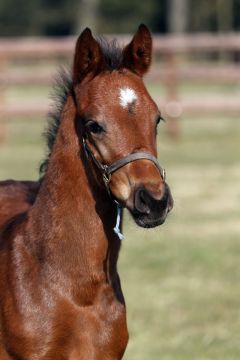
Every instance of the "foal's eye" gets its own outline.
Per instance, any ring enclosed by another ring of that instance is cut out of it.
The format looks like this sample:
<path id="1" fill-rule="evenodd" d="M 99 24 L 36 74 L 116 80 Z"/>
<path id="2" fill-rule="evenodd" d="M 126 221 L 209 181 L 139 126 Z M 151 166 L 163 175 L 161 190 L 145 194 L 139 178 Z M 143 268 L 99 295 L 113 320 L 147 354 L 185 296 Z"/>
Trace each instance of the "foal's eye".
<path id="1" fill-rule="evenodd" d="M 87 122 L 86 126 L 89 131 L 94 134 L 99 134 L 103 132 L 104 132 L 104 130 L 102 126 L 100 125 L 95 121 L 90 120 L 90 121 Z"/>

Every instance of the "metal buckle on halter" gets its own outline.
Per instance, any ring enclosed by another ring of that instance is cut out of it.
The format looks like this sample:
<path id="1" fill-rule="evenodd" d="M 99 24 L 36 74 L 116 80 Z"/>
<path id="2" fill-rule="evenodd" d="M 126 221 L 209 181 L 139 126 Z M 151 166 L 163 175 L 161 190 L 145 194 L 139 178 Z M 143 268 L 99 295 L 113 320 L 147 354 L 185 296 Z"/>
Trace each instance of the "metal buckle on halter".
<path id="1" fill-rule="evenodd" d="M 103 177 L 103 180 L 106 186 L 107 184 L 108 186 L 109 181 L 110 183 L 111 177 L 111 173 L 109 173 L 108 169 L 110 168 L 106 165 L 101 166 L 103 167 L 103 175 L 102 173 Z"/>

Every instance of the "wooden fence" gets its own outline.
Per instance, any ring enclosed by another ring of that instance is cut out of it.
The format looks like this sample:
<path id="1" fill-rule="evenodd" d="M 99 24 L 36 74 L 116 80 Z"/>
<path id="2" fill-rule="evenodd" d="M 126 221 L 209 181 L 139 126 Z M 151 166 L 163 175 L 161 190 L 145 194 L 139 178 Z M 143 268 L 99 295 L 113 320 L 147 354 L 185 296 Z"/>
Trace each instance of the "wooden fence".
<path id="1" fill-rule="evenodd" d="M 207 99 L 198 99 L 180 98 L 178 89 L 181 81 L 210 81 L 216 83 L 236 83 L 240 84 L 240 67 L 237 63 L 229 62 L 222 62 L 218 65 L 209 63 L 201 66 L 185 65 L 185 61 L 178 61 L 184 56 L 193 56 L 196 54 L 217 53 L 221 52 L 230 53 L 236 52 L 240 53 L 240 34 L 232 33 L 228 34 L 216 35 L 203 34 L 182 36 L 154 36 L 154 50 L 155 56 L 161 58 L 161 67 L 153 66 L 152 70 L 148 76 L 149 81 L 160 82 L 166 87 L 166 97 L 159 102 L 164 114 L 169 120 L 169 131 L 173 137 L 178 136 L 180 130 L 179 119 L 183 112 L 225 112 L 240 113 L 240 102 L 238 97 L 211 97 Z M 39 103 L 29 102 L 28 105 L 16 104 L 7 106 L 4 100 L 6 90 L 9 86 L 24 85 L 49 85 L 52 80 L 50 74 L 47 72 L 23 74 L 19 73 L 12 73 L 8 71 L 8 66 L 10 62 L 18 60 L 41 59 L 55 59 L 61 57 L 70 59 L 73 54 L 76 38 L 73 37 L 55 39 L 31 38 L 4 39 L 0 40 L 0 118 L 22 115 L 26 116 L 41 115 L 45 114 L 48 110 L 48 103 L 43 102 Z M 115 37 L 123 44 L 127 43 L 131 38 L 128 36 L 113 35 L 109 38 Z M 4 132 L 0 130 L 0 135 Z"/>

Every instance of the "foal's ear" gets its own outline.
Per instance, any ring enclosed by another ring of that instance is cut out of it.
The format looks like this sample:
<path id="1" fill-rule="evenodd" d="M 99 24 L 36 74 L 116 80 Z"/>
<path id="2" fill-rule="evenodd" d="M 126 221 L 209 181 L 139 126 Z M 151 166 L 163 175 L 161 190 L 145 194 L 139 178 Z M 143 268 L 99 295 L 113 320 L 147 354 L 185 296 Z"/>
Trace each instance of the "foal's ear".
<path id="1" fill-rule="evenodd" d="M 148 28 L 143 24 L 141 24 L 129 45 L 126 46 L 123 51 L 123 66 L 131 70 L 141 76 L 143 76 L 148 70 L 151 64 L 152 52 L 152 37 L 150 32 Z"/>
<path id="2" fill-rule="evenodd" d="M 80 82 L 88 75 L 95 76 L 101 69 L 103 62 L 103 58 L 101 49 L 97 41 L 93 37 L 90 29 L 86 28 L 80 35 L 77 41 L 75 49 L 74 61 L 73 66 L 73 81 L 75 84 Z"/>

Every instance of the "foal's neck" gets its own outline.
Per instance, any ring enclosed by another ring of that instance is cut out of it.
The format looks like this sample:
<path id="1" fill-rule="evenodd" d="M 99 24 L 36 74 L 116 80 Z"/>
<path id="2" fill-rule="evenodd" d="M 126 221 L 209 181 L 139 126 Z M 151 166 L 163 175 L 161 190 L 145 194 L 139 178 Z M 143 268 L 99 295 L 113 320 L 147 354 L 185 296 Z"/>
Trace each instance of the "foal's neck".
<path id="1" fill-rule="evenodd" d="M 71 276 L 87 276 L 92 272 L 103 272 L 108 280 L 115 275 L 117 258 L 120 245 L 117 237 L 113 232 L 114 223 L 116 218 L 116 208 L 104 189 L 97 185 L 93 186 L 91 178 L 84 163 L 84 155 L 81 150 L 81 145 L 75 129 L 75 123 L 76 111 L 73 99 L 70 95 L 63 110 L 61 122 L 50 158 L 47 171 L 34 206 L 30 215 L 37 240 L 37 250 L 42 261 L 56 270 Z"/>

